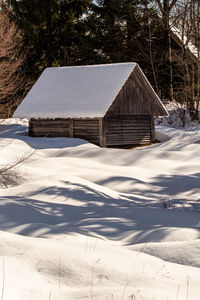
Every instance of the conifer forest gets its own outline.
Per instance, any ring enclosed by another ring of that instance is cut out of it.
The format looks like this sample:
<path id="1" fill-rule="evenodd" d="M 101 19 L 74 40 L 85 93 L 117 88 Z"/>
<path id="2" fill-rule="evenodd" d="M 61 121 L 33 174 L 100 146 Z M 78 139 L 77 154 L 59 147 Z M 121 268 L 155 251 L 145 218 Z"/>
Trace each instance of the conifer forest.
<path id="1" fill-rule="evenodd" d="M 187 0 L 181 1 L 173 0 L 80 0 L 5 0 L 1 2 L 1 14 L 7 14 L 8 23 L 14 25 L 17 37 L 14 42 L 18 52 L 13 56 L 23 60 L 17 68 L 17 72 L 21 71 L 20 78 L 23 78 L 23 83 L 16 91 L 15 99 L 24 96 L 46 67 L 112 63 L 121 62 L 134 62 L 138 63 L 151 83 L 154 89 L 163 100 L 175 100 L 181 103 L 186 103 L 194 118 L 198 117 L 200 86 L 199 66 L 200 14 L 199 1 L 193 0 Z M 0 103 L 10 103 L 10 97 L 0 92 Z M 0 46 L 6 38 L 4 34 L 0 41 Z M 3 57 L 0 64 L 4 63 Z"/>

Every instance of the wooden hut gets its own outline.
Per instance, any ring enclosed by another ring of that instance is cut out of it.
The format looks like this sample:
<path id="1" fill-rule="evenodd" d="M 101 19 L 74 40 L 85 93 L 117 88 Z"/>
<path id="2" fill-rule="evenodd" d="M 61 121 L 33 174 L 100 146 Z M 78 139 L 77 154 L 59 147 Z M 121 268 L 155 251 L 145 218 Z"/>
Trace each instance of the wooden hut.
<path id="1" fill-rule="evenodd" d="M 38 80 L 14 113 L 14 116 L 30 118 L 29 129 L 30 136 L 37 137 L 47 136 L 48 137 L 72 137 L 81 138 L 102 147 L 127 147 L 132 145 L 149 144 L 155 140 L 154 123 L 154 117 L 167 115 L 167 111 L 156 94 L 139 66 L 135 63 L 122 63 L 118 64 L 114 64 L 83 66 L 46 68 Z"/>

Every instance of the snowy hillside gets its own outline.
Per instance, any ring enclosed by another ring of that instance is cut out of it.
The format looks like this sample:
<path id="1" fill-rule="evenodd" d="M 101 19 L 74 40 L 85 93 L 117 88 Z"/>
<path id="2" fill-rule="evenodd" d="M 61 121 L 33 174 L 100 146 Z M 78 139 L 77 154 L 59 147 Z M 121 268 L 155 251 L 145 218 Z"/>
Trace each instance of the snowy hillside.
<path id="1" fill-rule="evenodd" d="M 157 136 L 165 142 L 130 150 L 112 149 L 102 149 L 81 139 L 59 138 L 32 138 L 27 135 L 27 120 L 12 119 L 1 125 L 0 152 L 0 164 L 12 162 L 33 149 L 37 148 L 30 158 L 16 168 L 14 179 L 15 185 L 0 189 L 0 292 L 2 300 L 49 300 L 73 300 L 78 299 L 107 300 L 198 300 L 200 292 L 200 138 L 200 128 L 185 131 L 162 126 L 157 126 Z"/>

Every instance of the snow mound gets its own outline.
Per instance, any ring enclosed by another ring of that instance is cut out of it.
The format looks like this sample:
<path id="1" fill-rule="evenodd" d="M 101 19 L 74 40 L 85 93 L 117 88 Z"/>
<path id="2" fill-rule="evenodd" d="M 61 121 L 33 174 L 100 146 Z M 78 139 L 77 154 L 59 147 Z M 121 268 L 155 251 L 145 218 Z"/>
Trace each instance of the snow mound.
<path id="1" fill-rule="evenodd" d="M 188 109 L 183 105 L 175 101 L 171 102 L 167 102 L 166 101 L 165 106 L 169 114 L 169 116 L 167 117 L 163 117 L 156 119 L 156 124 L 159 125 L 171 126 L 175 128 L 181 128 L 190 129 L 195 127 L 200 126 L 198 121 L 196 120 L 192 120 L 191 115 Z"/>
<path id="2" fill-rule="evenodd" d="M 200 227 L 200 164 L 199 160 L 200 146 L 200 130 L 196 128 L 191 130 L 176 129 L 168 126 L 156 126 L 156 130 L 163 136 L 168 136 L 169 140 L 148 146 L 134 149 L 102 149 L 81 139 L 63 138 L 33 138 L 23 134 L 27 129 L 27 121 L 13 119 L 5 122 L 1 127 L 0 145 L 1 149 L 0 164 L 10 164 L 24 153 L 37 148 L 33 155 L 16 169 L 19 174 L 24 174 L 24 181 L 16 186 L 0 190 L 0 269 L 0 287 L 3 300 L 27 299 L 32 300 L 50 299 L 61 300 L 93 299 L 97 300 L 114 299 L 135 299 L 140 300 L 183 299 L 198 300 L 200 291 L 199 237 Z"/>

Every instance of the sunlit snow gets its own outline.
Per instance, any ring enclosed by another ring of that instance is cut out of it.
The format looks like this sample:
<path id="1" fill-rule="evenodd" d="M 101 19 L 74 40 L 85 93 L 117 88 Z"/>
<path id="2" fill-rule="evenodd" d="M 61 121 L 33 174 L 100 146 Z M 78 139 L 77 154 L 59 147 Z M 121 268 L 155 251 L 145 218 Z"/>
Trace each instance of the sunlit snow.
<path id="1" fill-rule="evenodd" d="M 130 150 L 116 149 L 102 149 L 81 139 L 59 138 L 32 138 L 27 135 L 27 120 L 9 119 L 1 127 L 1 136 L 0 143 L 1 149 L 0 164 L 10 163 L 29 151 L 36 150 L 30 158 L 17 167 L 15 171 L 19 182 L 1 189 L 0 214 L 0 292 L 3 300 L 38 300 L 49 299 L 53 300 L 80 299 L 107 300 L 105 299 L 128 300 L 198 300 L 200 292 L 200 192 L 200 128 L 184 130 L 161 126 L 156 127 L 157 136 L 163 137 L 164 142 Z"/>

